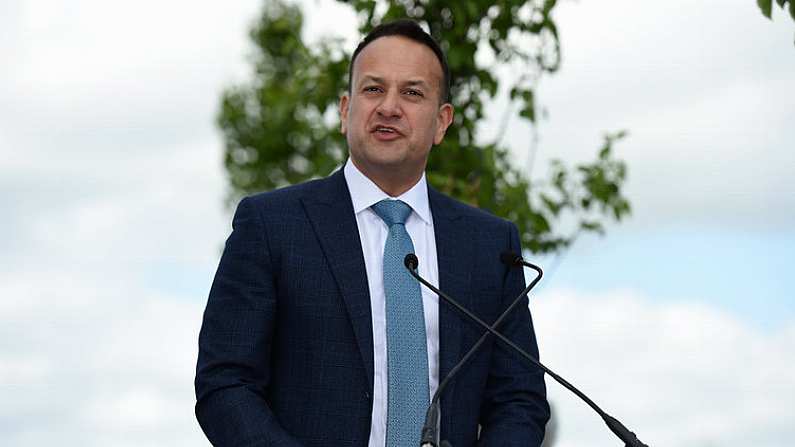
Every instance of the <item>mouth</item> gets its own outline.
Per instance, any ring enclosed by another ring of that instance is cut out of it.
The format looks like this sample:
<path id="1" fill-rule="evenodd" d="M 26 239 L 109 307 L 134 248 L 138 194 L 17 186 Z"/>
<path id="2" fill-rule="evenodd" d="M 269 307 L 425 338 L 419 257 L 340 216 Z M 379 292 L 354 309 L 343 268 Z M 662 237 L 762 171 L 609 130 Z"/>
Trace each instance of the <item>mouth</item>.
<path id="1" fill-rule="evenodd" d="M 371 133 L 374 135 L 376 139 L 383 141 L 391 141 L 399 138 L 403 135 L 397 128 L 391 126 L 383 125 L 376 125 L 371 128 Z"/>
<path id="2" fill-rule="evenodd" d="M 395 134 L 399 135 L 402 133 L 396 128 L 391 126 L 383 125 L 376 125 L 371 128 L 371 132 L 373 133 L 390 134 Z"/>

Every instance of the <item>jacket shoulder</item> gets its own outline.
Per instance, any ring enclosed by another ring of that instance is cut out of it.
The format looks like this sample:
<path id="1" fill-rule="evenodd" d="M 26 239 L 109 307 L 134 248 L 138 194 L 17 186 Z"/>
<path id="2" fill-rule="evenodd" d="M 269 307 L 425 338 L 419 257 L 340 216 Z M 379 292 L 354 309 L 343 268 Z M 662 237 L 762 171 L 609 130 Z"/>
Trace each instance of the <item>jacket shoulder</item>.
<path id="1" fill-rule="evenodd" d="M 341 171 L 337 171 L 327 177 L 314 179 L 301 183 L 263 192 L 257 193 L 245 197 L 240 201 L 261 211 L 266 211 L 282 213 L 289 215 L 302 209 L 301 201 L 306 200 L 334 203 L 349 196 L 346 183 Z"/>
<path id="2" fill-rule="evenodd" d="M 514 226 L 513 223 L 486 210 L 471 205 L 430 188 L 430 194 L 432 202 L 436 202 L 438 208 L 444 213 L 454 218 L 460 218 L 481 228 L 504 228 L 507 226 Z"/>
<path id="3" fill-rule="evenodd" d="M 256 205 L 266 205 L 274 203 L 282 203 L 299 200 L 303 197 L 312 196 L 318 191 L 323 188 L 323 183 L 329 180 L 328 179 L 316 179 L 293 185 L 287 186 L 272 190 L 255 193 L 244 197 L 243 200 L 247 200 Z"/>

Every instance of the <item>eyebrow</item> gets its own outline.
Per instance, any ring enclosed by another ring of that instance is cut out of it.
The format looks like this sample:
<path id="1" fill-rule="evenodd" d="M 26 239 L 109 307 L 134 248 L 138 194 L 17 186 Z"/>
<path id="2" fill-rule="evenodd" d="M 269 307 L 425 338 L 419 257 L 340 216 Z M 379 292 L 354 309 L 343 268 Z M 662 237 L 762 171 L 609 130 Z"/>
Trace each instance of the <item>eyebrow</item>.
<path id="1" fill-rule="evenodd" d="M 429 84 L 425 81 L 421 79 L 411 79 L 402 84 L 405 86 L 419 86 L 428 89 L 430 88 Z M 384 78 L 372 75 L 364 75 L 359 83 L 360 84 L 364 83 L 369 81 L 381 84 L 385 84 L 386 82 Z"/>

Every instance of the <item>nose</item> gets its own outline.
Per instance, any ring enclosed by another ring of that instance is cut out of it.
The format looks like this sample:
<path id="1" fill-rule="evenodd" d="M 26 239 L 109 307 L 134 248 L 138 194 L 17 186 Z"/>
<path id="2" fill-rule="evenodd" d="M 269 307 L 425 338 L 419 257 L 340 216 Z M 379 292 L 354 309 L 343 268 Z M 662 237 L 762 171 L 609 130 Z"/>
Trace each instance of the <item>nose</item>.
<path id="1" fill-rule="evenodd" d="M 395 90 L 391 90 L 382 96 L 382 99 L 376 110 L 379 115 L 388 118 L 399 118 L 402 114 L 399 102 L 399 93 Z"/>

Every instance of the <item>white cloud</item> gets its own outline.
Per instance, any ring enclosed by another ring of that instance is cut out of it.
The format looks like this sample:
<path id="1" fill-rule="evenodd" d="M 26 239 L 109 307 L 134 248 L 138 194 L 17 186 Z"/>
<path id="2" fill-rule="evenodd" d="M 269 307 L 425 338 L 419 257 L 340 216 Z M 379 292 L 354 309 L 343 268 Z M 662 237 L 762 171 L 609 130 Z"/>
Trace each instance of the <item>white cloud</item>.
<path id="1" fill-rule="evenodd" d="M 795 340 L 795 322 L 776 332 L 764 333 L 713 307 L 683 301 L 676 303 L 660 304 L 630 291 L 618 291 L 592 296 L 564 290 L 551 290 L 534 300 L 532 307 L 542 355 L 542 362 L 586 393 L 608 413 L 619 419 L 649 445 L 682 446 L 719 445 L 724 447 L 753 445 L 777 447 L 795 434 L 790 422 L 795 416 L 795 355 L 792 350 Z M 577 398 L 547 377 L 549 394 L 557 413 L 559 428 L 558 447 L 582 445 L 615 445 L 616 441 L 598 416 Z"/>
<path id="2" fill-rule="evenodd" d="M 348 4 L 344 4 L 336 0 L 300 0 L 295 3 L 301 4 L 304 15 L 304 24 L 303 37 L 307 44 L 311 45 L 320 41 L 327 37 L 344 38 L 344 49 L 352 53 L 360 38 L 358 30 L 358 21 L 353 8 Z"/>
<path id="3" fill-rule="evenodd" d="M 101 266 L 94 264 L 95 270 L 71 269 L 59 277 L 57 272 L 38 272 L 38 283 L 18 271 L 3 274 L 0 295 L 19 299 L 4 301 L 0 313 L 0 338 L 5 341 L 0 352 L 0 388 L 4 397 L 0 402 L 0 418 L 14 423 L 0 425 L 0 433 L 6 445 L 21 446 L 46 445 L 207 445 L 193 417 L 193 378 L 203 303 L 200 297 L 191 301 L 163 295 L 130 282 L 117 282 L 116 278 L 99 275 Z"/>
<path id="4" fill-rule="evenodd" d="M 258 1 L 237 2 L 228 5 L 190 2 L 140 2 L 124 5 L 88 0 L 68 3 L 31 0 L 12 10 L 10 16 L 0 17 L 0 28 L 10 27 L 7 65 L 0 75 L 0 96 L 5 107 L 0 109 L 0 130 L 16 158 L 38 160 L 60 152 L 88 165 L 113 164 L 111 156 L 126 158 L 130 152 L 156 154 L 162 145 L 202 137 L 205 141 L 214 136 L 212 123 L 221 88 L 243 75 L 249 46 L 246 36 L 249 23 L 261 6 Z"/>

